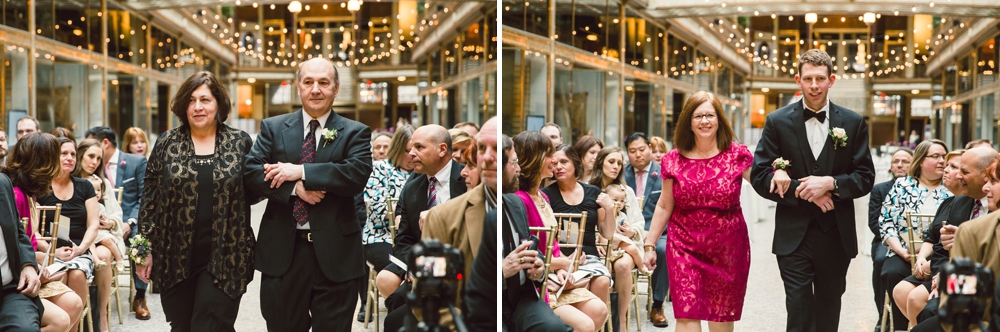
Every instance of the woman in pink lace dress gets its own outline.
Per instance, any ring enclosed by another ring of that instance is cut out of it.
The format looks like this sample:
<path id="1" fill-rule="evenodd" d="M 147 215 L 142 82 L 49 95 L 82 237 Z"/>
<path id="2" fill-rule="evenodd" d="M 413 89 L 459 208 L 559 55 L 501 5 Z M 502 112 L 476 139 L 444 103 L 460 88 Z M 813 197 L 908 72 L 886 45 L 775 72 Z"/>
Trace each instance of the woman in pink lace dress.
<path id="1" fill-rule="evenodd" d="M 709 92 L 697 92 L 684 103 L 674 138 L 675 148 L 662 159 L 663 190 L 657 205 L 648 234 L 662 234 L 663 227 L 668 227 L 666 259 L 670 276 L 670 290 L 677 324 L 676 331 L 700 331 L 701 321 L 707 320 L 710 331 L 733 331 L 734 322 L 741 318 L 750 262 L 750 252 L 747 228 L 739 202 L 741 182 L 748 178 L 753 156 L 745 145 L 732 142 L 735 137 L 718 100 Z M 655 251 L 644 256 L 646 265 L 652 270 L 655 266 Z M 646 236 L 646 246 L 654 246 L 658 236 Z"/>

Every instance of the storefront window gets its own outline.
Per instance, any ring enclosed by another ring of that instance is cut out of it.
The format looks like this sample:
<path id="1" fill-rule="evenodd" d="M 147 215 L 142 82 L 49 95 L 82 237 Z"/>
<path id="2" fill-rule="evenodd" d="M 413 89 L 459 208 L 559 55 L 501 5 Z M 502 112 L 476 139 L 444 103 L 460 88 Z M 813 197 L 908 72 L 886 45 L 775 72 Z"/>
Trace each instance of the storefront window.
<path id="1" fill-rule="evenodd" d="M 28 0 L 9 0 L 11 1 L 4 0 L 0 5 L 3 9 L 2 24 L 7 26 L 26 31 L 28 27 Z"/>

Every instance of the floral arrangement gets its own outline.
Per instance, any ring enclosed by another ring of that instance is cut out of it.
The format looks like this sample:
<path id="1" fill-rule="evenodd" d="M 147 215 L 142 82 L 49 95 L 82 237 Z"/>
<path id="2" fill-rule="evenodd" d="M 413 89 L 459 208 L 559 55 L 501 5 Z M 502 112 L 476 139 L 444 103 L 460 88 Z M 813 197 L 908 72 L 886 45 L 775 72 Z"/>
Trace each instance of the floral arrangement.
<path id="1" fill-rule="evenodd" d="M 135 264 L 140 265 L 145 265 L 145 258 L 150 254 L 152 250 L 149 244 L 149 240 L 140 233 L 135 235 L 135 237 L 131 239 L 131 243 L 129 253 L 129 257 Z"/>
<path id="2" fill-rule="evenodd" d="M 328 129 L 324 128 L 322 132 L 323 146 L 324 147 L 328 144 L 333 142 L 337 137 L 339 134 L 337 130 L 335 129 Z"/>
<path id="3" fill-rule="evenodd" d="M 790 162 L 790 161 L 784 159 L 780 157 L 779 157 L 772 163 L 772 167 L 776 170 L 786 170 L 792 166 Z"/>

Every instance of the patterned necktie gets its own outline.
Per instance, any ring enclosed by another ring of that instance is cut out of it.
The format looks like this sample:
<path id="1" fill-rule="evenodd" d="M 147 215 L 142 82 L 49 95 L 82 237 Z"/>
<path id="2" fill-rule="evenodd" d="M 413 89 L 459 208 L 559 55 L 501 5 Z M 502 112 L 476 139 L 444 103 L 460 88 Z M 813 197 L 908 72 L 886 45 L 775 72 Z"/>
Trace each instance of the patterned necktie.
<path id="1" fill-rule="evenodd" d="M 429 177 L 429 186 L 427 208 L 429 209 L 436 205 L 436 192 L 435 188 L 438 181 L 436 177 L 431 176 L 433 177 Z"/>
<path id="2" fill-rule="evenodd" d="M 641 170 L 636 172 L 636 189 L 635 187 L 637 197 L 643 197 L 644 195 L 644 189 L 645 179 L 644 175 L 645 171 Z"/>
<path id="3" fill-rule="evenodd" d="M 975 203 L 975 209 L 972 216 L 972 219 L 974 219 L 980 216 L 981 214 L 980 212 L 983 206 L 981 201 L 980 200 L 976 200 Z"/>
<path id="4" fill-rule="evenodd" d="M 300 164 L 309 163 L 313 162 L 316 150 L 316 141 L 315 134 L 316 130 L 319 126 L 319 122 L 316 120 L 312 120 L 309 124 L 310 129 L 304 141 L 300 155 Z M 298 224 L 301 226 L 308 222 L 308 207 L 303 200 L 296 196 L 297 197 L 293 197 L 293 216 Z"/>

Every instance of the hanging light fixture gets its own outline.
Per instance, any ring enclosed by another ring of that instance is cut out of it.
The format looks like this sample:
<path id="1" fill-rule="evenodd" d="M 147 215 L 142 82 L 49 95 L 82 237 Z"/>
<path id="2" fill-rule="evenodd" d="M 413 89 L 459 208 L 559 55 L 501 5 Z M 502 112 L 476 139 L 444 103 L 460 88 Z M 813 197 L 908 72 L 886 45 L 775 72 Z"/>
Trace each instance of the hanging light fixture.
<path id="1" fill-rule="evenodd" d="M 363 2 L 362 0 L 349 0 L 347 4 L 347 7 L 349 11 L 353 13 L 358 11 L 360 8 Z"/>
<path id="2" fill-rule="evenodd" d="M 288 4 L 288 9 L 291 13 L 296 14 L 300 13 L 302 10 L 302 4 L 298 1 L 293 1 Z"/>

